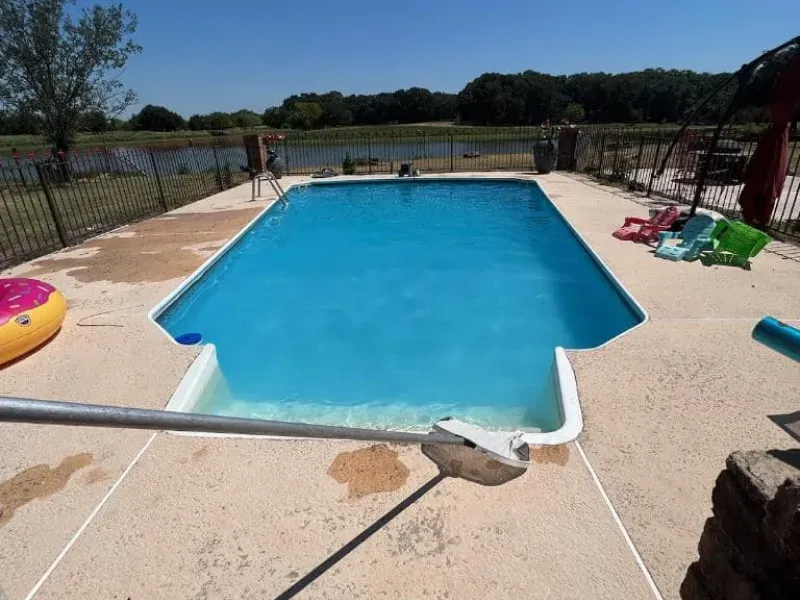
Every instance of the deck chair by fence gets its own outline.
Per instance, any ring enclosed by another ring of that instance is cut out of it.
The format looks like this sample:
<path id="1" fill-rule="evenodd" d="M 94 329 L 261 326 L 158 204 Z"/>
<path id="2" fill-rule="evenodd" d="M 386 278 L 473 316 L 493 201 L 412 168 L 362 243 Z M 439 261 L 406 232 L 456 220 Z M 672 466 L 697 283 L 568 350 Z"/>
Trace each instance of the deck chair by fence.
<path id="1" fill-rule="evenodd" d="M 714 248 L 715 234 L 724 227 L 724 221 L 716 221 L 708 215 L 696 215 L 687 221 L 683 230 L 679 232 L 665 231 L 659 233 L 659 241 L 655 253 L 656 257 L 674 261 L 687 260 L 694 260 L 698 258 L 700 253 Z M 669 245 L 668 240 L 680 240 L 678 245 Z"/>
<path id="2" fill-rule="evenodd" d="M 680 216 L 680 209 L 674 206 L 670 206 L 663 209 L 650 219 L 646 219 L 639 217 L 626 217 L 623 225 L 611 234 L 618 239 L 626 241 L 644 242 L 645 243 L 657 241 L 659 232 L 666 231 L 677 221 Z"/>
<path id="3" fill-rule="evenodd" d="M 740 221 L 727 222 L 715 235 L 718 242 L 713 250 L 700 253 L 700 258 L 704 265 L 720 264 L 737 266 L 750 269 L 750 259 L 756 256 L 772 239 L 769 235 Z"/>

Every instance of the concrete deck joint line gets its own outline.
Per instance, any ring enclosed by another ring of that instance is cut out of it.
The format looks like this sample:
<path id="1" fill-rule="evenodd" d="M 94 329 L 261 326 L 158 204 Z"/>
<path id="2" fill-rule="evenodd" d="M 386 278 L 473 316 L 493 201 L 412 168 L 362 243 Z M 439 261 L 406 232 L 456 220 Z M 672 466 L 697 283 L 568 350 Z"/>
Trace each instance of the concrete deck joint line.
<path id="1" fill-rule="evenodd" d="M 629 534 L 605 490 L 580 443 L 576 440 L 575 445 L 592 479 L 597 487 L 604 502 L 608 508 L 616 525 L 620 531 L 636 562 L 653 594 L 653 597 L 657 600 L 664 600 L 662 595 Z"/>
<path id="2" fill-rule="evenodd" d="M 106 494 L 96 506 L 55 559 L 39 580 L 34 586 L 25 598 L 25 600 L 31 600 L 37 593 L 77 541 L 99 513 L 104 506 L 113 495 L 117 489 L 145 453 L 160 432 L 155 432 L 150 437 Z"/>
<path id="3" fill-rule="evenodd" d="M 700 317 L 696 318 L 688 317 L 666 317 L 664 318 L 658 318 L 658 321 L 665 322 L 732 322 L 753 322 L 761 319 L 763 317 Z M 800 319 L 775 317 L 777 319 L 785 323 L 800 323 Z"/>

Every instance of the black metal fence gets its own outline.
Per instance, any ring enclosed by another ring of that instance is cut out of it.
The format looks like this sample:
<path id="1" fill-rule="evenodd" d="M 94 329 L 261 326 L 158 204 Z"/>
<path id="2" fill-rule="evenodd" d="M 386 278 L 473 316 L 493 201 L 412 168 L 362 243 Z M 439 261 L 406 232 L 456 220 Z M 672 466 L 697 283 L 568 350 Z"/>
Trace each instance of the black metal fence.
<path id="1" fill-rule="evenodd" d="M 311 174 L 326 168 L 342 172 L 344 159 L 348 156 L 354 162 L 356 174 L 397 173 L 401 162 L 413 160 L 414 166 L 424 172 L 452 172 L 502 170 L 525 171 L 533 168 L 531 151 L 533 144 L 547 134 L 541 127 L 519 127 L 476 129 L 465 129 L 462 133 L 444 129 L 440 133 L 408 127 L 402 130 L 394 130 L 384 135 L 366 134 L 355 132 L 332 135 L 290 133 L 275 147 L 286 162 L 288 174 Z"/>
<path id="2" fill-rule="evenodd" d="M 669 156 L 662 175 L 657 175 L 677 130 L 673 128 L 650 129 L 593 127 L 582 131 L 578 138 L 576 153 L 576 170 L 584 172 L 599 180 L 624 187 L 631 191 L 684 203 L 692 203 L 697 189 L 697 180 L 703 161 L 708 160 L 708 175 L 701 196 L 700 206 L 717 211 L 729 217 L 737 217 L 739 213 L 738 198 L 743 186 L 743 179 L 747 163 L 755 148 L 759 134 L 757 130 L 727 127 L 713 151 L 707 154 L 713 132 L 710 128 L 697 128 L 686 130 Z M 776 201 L 769 227 L 771 233 L 784 238 L 800 239 L 800 139 L 796 138 L 790 142 L 788 171 L 781 197 Z"/>
<path id="3" fill-rule="evenodd" d="M 239 168 L 248 163 L 241 138 L 216 138 L 205 144 L 180 143 L 143 148 L 122 148 L 81 150 L 57 157 L 15 156 L 4 158 L 0 171 L 0 268 L 24 261 L 131 222 L 159 214 L 247 181 L 248 175 Z"/>
<path id="4" fill-rule="evenodd" d="M 179 141 L 146 147 L 125 147 L 82 149 L 65 156 L 0 156 L 0 268 L 30 259 L 134 221 L 156 215 L 247 181 L 248 157 L 242 138 L 238 137 L 212 138 L 201 143 Z M 360 133 L 289 133 L 276 148 L 285 161 L 287 174 L 309 174 L 328 168 L 341 172 L 345 157 L 350 156 L 357 174 L 394 173 L 403 161 L 413 160 L 416 168 L 428 172 L 507 170 L 524 171 L 533 169 L 532 145 L 546 134 L 540 127 L 521 128 L 517 127 L 437 133 L 409 128 L 379 136 Z"/>
<path id="5" fill-rule="evenodd" d="M 242 137 L 210 138 L 201 143 L 182 141 L 147 147 L 96 148 L 58 157 L 0 157 L 0 267 L 21 262 L 137 220 L 156 215 L 247 181 L 248 159 Z M 497 170 L 530 171 L 533 167 L 532 148 L 547 132 L 537 127 L 520 127 L 430 131 L 410 128 L 381 135 L 360 133 L 290 133 L 276 146 L 289 174 L 311 174 L 327 167 L 341 173 L 345 157 L 349 156 L 357 174 L 395 173 L 403 161 L 411 160 L 422 172 L 452 172 Z M 689 129 L 669 156 L 663 175 L 653 177 L 661 165 L 676 128 L 585 127 L 577 137 L 574 167 L 599 179 L 653 197 L 692 202 L 696 188 L 696 179 L 712 132 L 706 128 Z M 737 201 L 746 164 L 755 146 L 758 132 L 728 129 L 711 156 L 701 205 L 735 217 L 738 213 Z M 771 220 L 771 230 L 780 236 L 800 238 L 800 139 L 791 142 L 788 178 Z"/>

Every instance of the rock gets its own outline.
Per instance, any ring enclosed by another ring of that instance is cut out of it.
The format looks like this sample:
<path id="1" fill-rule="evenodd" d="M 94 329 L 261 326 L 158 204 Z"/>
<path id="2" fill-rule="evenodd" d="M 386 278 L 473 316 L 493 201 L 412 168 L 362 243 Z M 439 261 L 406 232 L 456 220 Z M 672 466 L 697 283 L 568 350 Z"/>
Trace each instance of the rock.
<path id="1" fill-rule="evenodd" d="M 713 517 L 707 520 L 698 547 L 700 558 L 687 571 L 681 590 L 683 600 L 797 600 L 800 596 L 800 468 L 800 450 L 762 452 L 734 452 L 726 461 L 727 468 L 718 475 L 712 494 Z"/>
<path id="2" fill-rule="evenodd" d="M 782 557 L 789 572 L 787 575 L 797 583 L 800 590 L 800 480 L 796 478 L 789 478 L 778 489 L 774 499 L 768 504 L 766 517 L 764 522 L 765 532 L 772 543 L 773 551 Z"/>
<path id="3" fill-rule="evenodd" d="M 696 562 L 689 567 L 685 578 L 680 588 L 680 593 L 682 600 L 716 600 L 708 594 L 708 592 L 703 585 L 703 577 L 699 568 L 699 564 Z"/>
<path id="4" fill-rule="evenodd" d="M 752 556 L 753 560 L 760 562 L 761 557 L 766 551 L 766 545 L 761 538 L 761 523 L 765 515 L 763 504 L 754 501 L 746 491 L 742 489 L 738 481 L 730 471 L 726 470 L 719 475 L 712 493 L 713 514 L 715 519 L 722 523 L 735 523 L 736 527 L 728 532 L 737 547 L 745 549 L 744 553 Z"/>
<path id="5" fill-rule="evenodd" d="M 729 456 L 726 462 L 727 469 L 732 475 L 741 489 L 745 492 L 750 499 L 763 505 L 775 496 L 778 488 L 787 478 L 800 475 L 795 467 L 764 452 L 754 451 L 735 452 Z"/>
<path id="6" fill-rule="evenodd" d="M 704 586 L 708 591 L 710 596 L 722 600 L 756 600 L 761 598 L 756 581 L 760 570 L 760 566 L 749 564 L 740 555 L 738 549 L 719 525 L 717 519 L 708 519 L 699 546 L 700 553 L 699 568 L 704 580 Z"/>

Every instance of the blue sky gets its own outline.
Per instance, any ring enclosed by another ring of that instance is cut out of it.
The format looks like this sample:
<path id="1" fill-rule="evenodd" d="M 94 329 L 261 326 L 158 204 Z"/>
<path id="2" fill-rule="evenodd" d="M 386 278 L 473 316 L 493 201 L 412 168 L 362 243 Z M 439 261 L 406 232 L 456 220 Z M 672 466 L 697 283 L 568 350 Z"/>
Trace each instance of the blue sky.
<path id="1" fill-rule="evenodd" d="M 482 72 L 518 72 L 528 69 L 557 74 L 591 71 L 622 72 L 650 67 L 685 68 L 701 71 L 733 70 L 757 54 L 797 34 L 797 0 L 676 0 L 661 2 L 622 0 L 395 0 L 354 1 L 350 0 L 282 0 L 128 0 L 125 5 L 140 16 L 136 40 L 145 48 L 142 54 L 131 59 L 122 79 L 139 94 L 140 104 L 161 104 L 183 114 L 249 108 L 260 112 L 296 92 L 336 90 L 346 93 L 371 93 L 415 86 L 455 93 Z"/>

